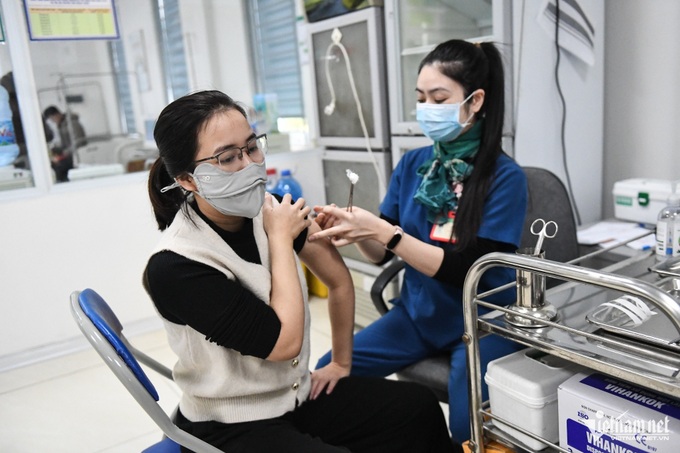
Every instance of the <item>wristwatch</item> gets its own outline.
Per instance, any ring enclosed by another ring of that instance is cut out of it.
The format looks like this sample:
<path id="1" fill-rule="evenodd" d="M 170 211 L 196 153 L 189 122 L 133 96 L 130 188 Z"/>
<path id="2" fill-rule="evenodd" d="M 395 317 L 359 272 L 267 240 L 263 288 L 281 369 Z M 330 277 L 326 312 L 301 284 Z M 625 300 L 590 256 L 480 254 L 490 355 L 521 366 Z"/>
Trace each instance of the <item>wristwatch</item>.
<path id="1" fill-rule="evenodd" d="M 396 247 L 398 243 L 399 243 L 403 236 L 403 229 L 399 226 L 395 226 L 395 229 L 394 234 L 390 240 L 385 246 L 386 250 L 392 251 L 394 247 Z"/>

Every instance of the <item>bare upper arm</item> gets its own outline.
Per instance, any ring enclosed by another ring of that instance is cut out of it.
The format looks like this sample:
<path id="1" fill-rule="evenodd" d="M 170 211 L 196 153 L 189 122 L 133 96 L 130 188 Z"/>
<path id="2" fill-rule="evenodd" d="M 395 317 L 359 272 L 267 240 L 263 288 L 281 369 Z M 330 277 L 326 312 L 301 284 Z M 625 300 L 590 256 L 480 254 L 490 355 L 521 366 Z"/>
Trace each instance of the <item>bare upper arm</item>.
<path id="1" fill-rule="evenodd" d="M 301 260 L 321 281 L 325 285 L 330 288 L 340 285 L 347 282 L 348 279 L 351 285 L 351 277 L 342 257 L 336 248 L 329 240 L 318 240 L 313 242 L 307 241 L 298 255 Z M 308 236 L 320 230 L 320 226 L 313 221 L 308 232 Z"/>

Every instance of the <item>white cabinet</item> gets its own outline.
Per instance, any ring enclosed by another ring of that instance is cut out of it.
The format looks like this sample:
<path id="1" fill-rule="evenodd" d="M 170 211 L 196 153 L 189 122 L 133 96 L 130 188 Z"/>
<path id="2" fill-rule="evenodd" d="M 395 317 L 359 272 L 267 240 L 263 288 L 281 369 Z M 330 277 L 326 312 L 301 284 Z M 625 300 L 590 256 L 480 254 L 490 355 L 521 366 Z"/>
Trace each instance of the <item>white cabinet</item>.
<path id="1" fill-rule="evenodd" d="M 388 149 L 389 134 L 384 48 L 383 8 L 370 7 L 307 25 L 312 59 L 311 76 L 314 86 L 312 93 L 313 112 L 310 116 L 318 133 L 317 141 L 319 145 L 345 149 Z"/>

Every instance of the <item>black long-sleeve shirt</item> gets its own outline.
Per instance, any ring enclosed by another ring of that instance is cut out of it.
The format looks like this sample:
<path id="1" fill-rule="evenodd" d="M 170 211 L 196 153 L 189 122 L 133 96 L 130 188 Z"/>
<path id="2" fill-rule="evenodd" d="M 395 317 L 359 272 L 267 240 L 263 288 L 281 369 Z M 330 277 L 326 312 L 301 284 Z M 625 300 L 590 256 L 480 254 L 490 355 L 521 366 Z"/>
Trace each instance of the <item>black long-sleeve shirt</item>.
<path id="1" fill-rule="evenodd" d="M 461 251 L 452 251 L 453 245 L 442 244 L 444 251 L 444 256 L 440 267 L 433 277 L 435 279 L 442 282 L 452 284 L 458 287 L 463 287 L 464 282 L 467 272 L 475 261 L 488 253 L 495 252 L 513 253 L 516 249 L 515 245 L 511 244 L 478 237 L 473 245 Z M 386 255 L 379 264 L 383 264 L 389 261 L 395 255 L 391 252 L 387 251 Z M 395 220 L 381 214 L 381 218 L 394 225 L 399 224 Z"/>

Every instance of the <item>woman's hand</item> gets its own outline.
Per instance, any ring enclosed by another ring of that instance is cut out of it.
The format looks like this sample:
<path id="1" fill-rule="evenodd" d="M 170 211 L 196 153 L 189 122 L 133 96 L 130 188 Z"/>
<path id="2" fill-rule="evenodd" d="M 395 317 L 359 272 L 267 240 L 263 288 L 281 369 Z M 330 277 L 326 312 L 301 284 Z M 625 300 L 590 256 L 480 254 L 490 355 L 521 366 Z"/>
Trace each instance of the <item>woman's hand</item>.
<path id="1" fill-rule="evenodd" d="M 271 238 L 284 238 L 293 240 L 306 228 L 310 226 L 312 221 L 308 218 L 311 211 L 310 207 L 306 206 L 303 198 L 299 198 L 295 203 L 291 203 L 292 199 L 290 194 L 284 195 L 281 203 L 275 205 L 270 194 L 265 192 L 265 198 L 263 208 L 263 214 L 264 228 L 267 234 Z"/>
<path id="2" fill-rule="evenodd" d="M 313 372 L 311 378 L 312 382 L 312 386 L 310 394 L 310 399 L 314 400 L 326 389 L 327 394 L 331 393 L 340 379 L 349 375 L 350 371 L 349 367 L 345 367 L 335 362 L 331 362 L 324 367 Z"/>

